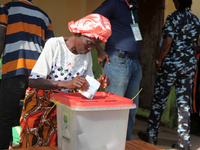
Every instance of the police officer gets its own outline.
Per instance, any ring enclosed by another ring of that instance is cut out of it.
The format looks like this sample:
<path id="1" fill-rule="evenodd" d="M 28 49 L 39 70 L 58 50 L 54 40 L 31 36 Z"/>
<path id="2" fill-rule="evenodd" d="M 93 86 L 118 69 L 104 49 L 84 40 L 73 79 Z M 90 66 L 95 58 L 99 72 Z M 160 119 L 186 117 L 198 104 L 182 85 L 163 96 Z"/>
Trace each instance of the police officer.
<path id="1" fill-rule="evenodd" d="M 173 86 L 175 86 L 176 92 L 176 99 L 178 110 L 178 143 L 172 145 L 173 148 L 189 150 L 190 148 L 190 128 L 189 124 L 190 120 L 190 108 L 189 104 L 192 87 L 196 69 L 196 48 L 194 44 L 198 39 L 200 28 L 200 23 L 198 18 L 193 14 L 188 11 L 191 9 L 192 0 L 173 0 L 175 6 L 177 10 L 173 13 L 168 16 L 166 20 L 165 24 L 163 28 L 163 42 L 160 51 L 159 59 L 155 62 L 158 66 L 157 78 L 155 84 L 155 91 L 153 100 L 152 109 L 149 118 L 146 133 L 139 132 L 138 135 L 143 141 L 149 142 L 153 144 L 157 144 L 157 138 L 160 122 L 160 120 L 168 98 L 168 96 Z"/>

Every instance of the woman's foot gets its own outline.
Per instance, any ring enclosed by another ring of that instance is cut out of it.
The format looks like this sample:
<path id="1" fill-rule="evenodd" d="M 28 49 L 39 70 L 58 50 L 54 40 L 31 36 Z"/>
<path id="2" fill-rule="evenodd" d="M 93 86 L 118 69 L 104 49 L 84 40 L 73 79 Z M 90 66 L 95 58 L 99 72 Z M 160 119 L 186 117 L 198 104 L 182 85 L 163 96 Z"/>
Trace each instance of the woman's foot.
<path id="1" fill-rule="evenodd" d="M 11 146 L 9 146 L 9 149 L 13 149 L 13 147 Z"/>

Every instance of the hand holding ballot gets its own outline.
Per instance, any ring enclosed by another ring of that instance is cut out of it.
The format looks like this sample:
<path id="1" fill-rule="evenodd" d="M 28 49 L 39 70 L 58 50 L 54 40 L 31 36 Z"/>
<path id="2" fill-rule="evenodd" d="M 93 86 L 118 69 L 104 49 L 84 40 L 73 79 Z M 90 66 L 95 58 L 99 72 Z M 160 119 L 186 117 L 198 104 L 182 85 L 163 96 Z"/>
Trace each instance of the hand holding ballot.
<path id="1" fill-rule="evenodd" d="M 84 91 L 80 89 L 79 92 L 86 97 L 90 99 L 94 99 L 93 98 L 95 94 L 99 88 L 100 87 L 107 88 L 109 86 L 110 82 L 110 81 L 107 75 L 106 74 L 102 74 L 97 80 L 92 77 L 88 76 L 86 76 L 87 83 L 89 83 L 89 85 L 87 91 L 85 89 Z"/>
<path id="2" fill-rule="evenodd" d="M 86 78 L 80 76 L 76 76 L 76 77 L 72 79 L 72 80 L 68 82 L 69 85 L 68 86 L 70 90 L 74 90 L 72 89 L 77 88 L 81 90 L 82 91 L 87 91 L 89 86 L 94 83 L 94 81 L 89 82 L 90 80 L 89 81 L 89 77 L 86 76 Z M 110 80 L 106 74 L 102 74 L 97 80 L 100 84 L 100 87 L 107 88 L 110 84 Z M 99 86 L 97 89 L 98 91 Z"/>
<path id="3" fill-rule="evenodd" d="M 69 85 L 68 86 L 70 90 L 74 90 L 72 89 L 77 88 L 83 91 L 87 91 L 87 90 L 89 86 L 89 84 L 85 78 L 80 76 L 76 76 L 76 77 L 69 81 L 68 83 Z"/>

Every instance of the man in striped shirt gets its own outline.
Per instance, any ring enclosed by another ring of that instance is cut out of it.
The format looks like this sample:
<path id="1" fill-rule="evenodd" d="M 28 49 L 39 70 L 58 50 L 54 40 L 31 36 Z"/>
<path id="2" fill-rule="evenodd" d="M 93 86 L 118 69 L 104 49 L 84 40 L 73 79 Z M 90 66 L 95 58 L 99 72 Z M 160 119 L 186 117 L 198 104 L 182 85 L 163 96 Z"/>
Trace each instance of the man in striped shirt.
<path id="1" fill-rule="evenodd" d="M 28 85 L 28 78 L 30 74 L 31 70 L 35 64 L 43 48 L 45 41 L 54 36 L 51 22 L 47 14 L 43 11 L 31 3 L 31 0 L 12 0 L 11 2 L 7 2 L 1 5 L 0 6 L 0 57 L 3 52 L 2 63 L 2 82 L 0 90 L 0 149 L 6 149 L 9 147 L 9 143 L 12 129 L 12 123 L 18 108 L 19 102 L 23 96 Z"/>

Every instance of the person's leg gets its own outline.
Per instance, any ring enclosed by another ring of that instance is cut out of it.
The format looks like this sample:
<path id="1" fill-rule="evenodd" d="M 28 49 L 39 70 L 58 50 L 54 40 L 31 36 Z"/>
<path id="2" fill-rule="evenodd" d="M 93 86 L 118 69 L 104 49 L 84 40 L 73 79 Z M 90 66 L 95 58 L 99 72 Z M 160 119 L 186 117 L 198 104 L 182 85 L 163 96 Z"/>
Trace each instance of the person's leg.
<path id="1" fill-rule="evenodd" d="M 12 147 L 13 143 L 13 139 L 12 130 L 11 133 L 11 137 L 9 145 L 9 149 L 14 149 Z"/>
<path id="2" fill-rule="evenodd" d="M 128 83 L 127 89 L 125 93 L 124 97 L 130 98 L 130 99 L 134 98 L 133 101 L 134 104 L 136 104 L 136 108 L 134 109 L 130 109 L 129 112 L 128 124 L 126 140 L 131 140 L 131 136 L 132 132 L 135 122 L 135 118 L 139 104 L 139 95 L 136 97 L 135 97 L 139 91 L 140 86 L 140 82 L 142 78 L 142 69 L 140 65 L 139 60 L 130 60 L 129 66 L 128 66 L 130 71 L 132 72 L 131 77 L 129 80 L 129 85 Z"/>
<path id="3" fill-rule="evenodd" d="M 110 81 L 110 86 L 104 90 L 107 92 L 108 92 L 118 95 L 125 97 L 125 93 L 129 84 L 129 81 L 131 77 L 131 73 L 132 75 L 130 68 L 131 60 L 129 59 L 125 59 L 119 58 L 116 56 L 110 56 L 110 66 L 107 62 L 105 65 L 103 72 L 109 77 Z M 131 124 L 129 128 L 132 128 L 134 123 L 134 121 L 133 117 L 131 117 L 132 119 L 128 122 L 131 123 Z M 130 131 L 127 136 L 129 137 L 130 140 L 130 133 L 133 130 L 129 129 L 127 130 Z M 134 111 L 129 113 L 131 114 L 129 115 L 134 116 L 135 112 Z M 127 94 L 127 96 L 131 97 L 131 99 L 133 95 L 135 95 L 136 94 L 132 94 L 131 96 Z M 141 80 L 141 77 L 138 77 L 139 81 Z M 138 90 L 134 90 L 137 92 L 138 92 Z M 127 92 L 129 93 L 133 92 L 132 90 L 131 92 Z M 137 99 L 134 101 L 137 102 Z M 139 89 L 138 86 L 137 89 Z M 135 83 L 131 83 L 133 84 Z M 135 85 L 131 85 L 133 86 Z"/>
<path id="4" fill-rule="evenodd" d="M 192 72 L 192 70 L 185 73 L 186 72 L 183 72 L 184 76 L 183 74 L 177 81 L 176 86 L 177 107 L 178 112 L 178 130 L 177 128 L 178 136 L 178 146 L 182 148 L 185 147 L 190 147 L 190 107 L 189 105 L 190 101 L 190 97 L 192 93 L 192 87 L 194 79 L 195 71 L 193 70 Z"/>
<path id="5" fill-rule="evenodd" d="M 18 76 L 11 78 L 2 80 L 1 84 L 0 97 L 0 140 L 0 149 L 8 149 L 11 137 L 12 129 L 12 123 L 13 121 L 18 108 L 20 99 L 21 99 L 23 94 L 24 94 L 26 89 L 28 85 L 28 77 L 24 76 Z"/>
<path id="6" fill-rule="evenodd" d="M 159 130 L 160 122 L 168 97 L 169 94 L 173 86 L 176 79 L 176 73 L 171 73 L 168 71 L 164 70 L 161 68 L 159 68 L 155 84 L 154 90 L 154 96 L 152 105 L 152 109 L 148 120 L 148 124 L 147 128 L 146 133 L 153 141 L 156 145 L 157 141 L 158 131 Z"/>
<path id="7" fill-rule="evenodd" d="M 104 73 L 109 77 L 110 81 L 110 86 L 104 90 L 107 92 L 109 92 L 117 95 L 124 96 L 126 90 L 129 82 L 129 79 L 131 75 L 131 73 L 127 67 L 127 66 L 129 62 L 125 59 L 119 58 L 116 56 L 113 55 L 109 57 L 110 59 L 110 63 L 109 65 L 106 61 L 105 66 L 103 72 Z"/>

